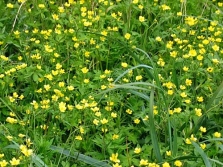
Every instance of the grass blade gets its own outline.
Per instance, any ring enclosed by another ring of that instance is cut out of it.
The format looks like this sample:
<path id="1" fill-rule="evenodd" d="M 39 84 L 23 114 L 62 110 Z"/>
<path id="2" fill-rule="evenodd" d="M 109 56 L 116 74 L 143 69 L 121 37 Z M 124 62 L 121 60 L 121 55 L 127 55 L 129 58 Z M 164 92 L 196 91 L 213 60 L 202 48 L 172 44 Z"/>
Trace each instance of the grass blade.
<path id="1" fill-rule="evenodd" d="M 206 167 L 212 167 L 212 166 L 207 156 L 204 152 L 199 146 L 198 144 L 192 141 L 193 146 L 194 146 L 196 151 L 200 154 L 204 162 Z"/>
<path id="2" fill-rule="evenodd" d="M 38 167 L 49 167 L 39 158 L 40 157 L 34 154 L 32 156 L 32 162 Z"/>
<path id="3" fill-rule="evenodd" d="M 91 165 L 95 167 L 111 167 L 110 165 L 106 163 L 93 158 L 85 155 L 83 154 L 78 153 L 80 152 L 73 152 L 71 156 L 71 151 L 66 149 L 64 149 L 60 147 L 55 146 L 51 146 L 50 149 L 54 151 L 67 156 L 78 160 L 90 165 Z"/>
<path id="4" fill-rule="evenodd" d="M 126 74 L 130 71 L 139 67 L 143 67 L 149 69 L 154 69 L 152 67 L 147 65 L 141 64 L 138 65 L 133 67 L 125 71 L 125 72 L 118 76 L 114 82 L 115 83 Z"/>
<path id="5" fill-rule="evenodd" d="M 209 160 L 218 164 L 222 166 L 223 166 L 223 163 L 217 160 L 213 159 L 209 159 Z"/>
<path id="6" fill-rule="evenodd" d="M 153 147 L 154 151 L 154 153 L 158 161 L 158 162 L 162 162 L 162 158 L 159 147 L 157 135 L 155 130 L 154 117 L 153 113 L 154 99 L 154 88 L 152 88 L 150 95 L 150 97 L 142 93 L 132 90 L 129 91 L 134 94 L 135 94 L 140 97 L 150 102 L 149 113 L 149 119 L 150 133 Z"/>
<path id="7" fill-rule="evenodd" d="M 150 101 L 149 108 L 150 108 L 149 113 L 149 118 L 150 130 L 152 143 L 154 150 L 155 155 L 158 161 L 158 162 L 162 162 L 162 158 L 159 147 L 157 135 L 155 130 L 154 117 L 153 113 L 154 101 L 154 89 L 153 87 L 150 93 L 150 99 L 149 103 Z"/>
<path id="8" fill-rule="evenodd" d="M 210 100 L 208 101 L 206 107 L 206 111 L 208 111 L 211 107 L 213 105 L 218 105 L 219 101 L 222 99 L 223 95 L 223 81 L 221 84 L 217 89 Z"/>

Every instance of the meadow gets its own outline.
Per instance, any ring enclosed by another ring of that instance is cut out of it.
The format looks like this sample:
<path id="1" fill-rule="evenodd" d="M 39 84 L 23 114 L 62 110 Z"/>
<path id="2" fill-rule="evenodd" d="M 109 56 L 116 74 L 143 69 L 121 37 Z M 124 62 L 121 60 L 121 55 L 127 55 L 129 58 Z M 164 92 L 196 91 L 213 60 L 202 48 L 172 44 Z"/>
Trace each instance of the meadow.
<path id="1" fill-rule="evenodd" d="M 216 0 L 76 0 L 0 0 L 0 167 L 18 166 L 23 167 L 137 167 L 223 167 L 223 100 L 223 40 L 223 2 Z"/>

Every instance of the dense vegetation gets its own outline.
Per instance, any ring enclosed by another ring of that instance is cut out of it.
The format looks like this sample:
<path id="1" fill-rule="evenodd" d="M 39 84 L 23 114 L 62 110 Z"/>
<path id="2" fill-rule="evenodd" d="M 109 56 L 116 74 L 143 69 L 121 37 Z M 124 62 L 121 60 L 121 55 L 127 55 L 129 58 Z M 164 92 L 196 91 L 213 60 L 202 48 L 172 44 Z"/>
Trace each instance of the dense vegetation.
<path id="1" fill-rule="evenodd" d="M 12 1 L 0 0 L 0 167 L 13 166 L 83 167 L 87 166 L 106 167 L 134 167 L 138 166 L 159 167 L 166 167 L 175 166 L 179 167 L 204 166 L 210 167 L 223 166 L 222 122 L 223 68 L 223 28 L 222 24 L 223 14 L 223 3 L 215 0 L 171 0 L 76 0 L 61 1 L 51 0 L 24 0 Z"/>

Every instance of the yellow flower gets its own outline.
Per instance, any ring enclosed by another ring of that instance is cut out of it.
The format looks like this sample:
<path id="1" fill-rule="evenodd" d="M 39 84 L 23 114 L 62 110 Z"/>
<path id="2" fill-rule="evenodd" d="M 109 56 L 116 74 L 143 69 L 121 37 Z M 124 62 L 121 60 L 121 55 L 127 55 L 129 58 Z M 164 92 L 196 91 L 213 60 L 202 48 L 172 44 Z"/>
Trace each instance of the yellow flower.
<path id="1" fill-rule="evenodd" d="M 86 83 L 86 84 L 90 82 L 90 80 L 88 79 L 84 79 L 84 83 Z"/>
<path id="2" fill-rule="evenodd" d="M 119 135 L 115 134 L 112 136 L 112 140 L 115 140 L 119 138 Z"/>
<path id="3" fill-rule="evenodd" d="M 212 62 L 215 64 L 219 64 L 219 60 L 217 59 L 212 59 Z"/>
<path id="4" fill-rule="evenodd" d="M 80 141 L 84 139 L 79 135 L 75 137 L 76 140 L 80 140 Z"/>
<path id="5" fill-rule="evenodd" d="M 215 132 L 214 135 L 214 137 L 219 138 L 221 137 L 221 133 L 217 132 Z"/>
<path id="6" fill-rule="evenodd" d="M 162 167 L 170 167 L 170 164 L 167 162 L 166 162 L 162 164 Z"/>
<path id="7" fill-rule="evenodd" d="M 61 13 L 65 12 L 64 11 L 64 7 L 58 7 L 58 11 Z"/>
<path id="8" fill-rule="evenodd" d="M 197 24 L 197 19 L 196 19 L 193 17 L 190 16 L 185 18 L 185 23 L 189 25 L 189 26 L 193 26 L 193 25 Z"/>
<path id="9" fill-rule="evenodd" d="M 84 73 L 84 74 L 88 72 L 89 70 L 85 67 L 80 70 Z"/>
<path id="10" fill-rule="evenodd" d="M 204 133 L 206 132 L 206 128 L 202 126 L 201 126 L 199 130 Z"/>
<path id="11" fill-rule="evenodd" d="M 112 118 L 116 118 L 117 117 L 117 113 L 112 112 L 111 115 Z"/>
<path id="12" fill-rule="evenodd" d="M 166 151 L 166 155 L 169 156 L 171 156 L 172 152 L 171 154 L 171 151 Z"/>
<path id="13" fill-rule="evenodd" d="M 139 124 L 140 122 L 141 121 L 137 118 L 138 119 L 134 119 L 134 123 L 136 124 Z"/>
<path id="14" fill-rule="evenodd" d="M 15 36 L 19 36 L 20 34 L 21 33 L 17 30 L 13 32 Z"/>
<path id="15" fill-rule="evenodd" d="M 162 10 L 165 10 L 163 11 L 168 10 L 172 9 L 168 6 L 164 4 L 162 5 L 161 6 Z"/>
<path id="16" fill-rule="evenodd" d="M 51 87 L 48 83 L 47 85 L 44 85 L 44 89 L 47 91 L 49 91 Z"/>
<path id="17" fill-rule="evenodd" d="M 185 92 L 183 92 L 179 95 L 184 98 L 188 96 L 187 95 Z"/>
<path id="18" fill-rule="evenodd" d="M 139 20 L 140 22 L 144 22 L 145 21 L 145 17 L 141 16 L 139 16 Z"/>
<path id="19" fill-rule="evenodd" d="M 209 40 L 205 39 L 201 42 L 206 45 L 209 44 Z"/>
<path id="20" fill-rule="evenodd" d="M 126 113 L 127 113 L 131 115 L 132 114 L 132 110 L 128 109 L 127 108 Z"/>
<path id="21" fill-rule="evenodd" d="M 138 5 L 138 8 L 142 10 L 144 8 L 143 5 Z"/>
<path id="22" fill-rule="evenodd" d="M 66 103 L 62 102 L 59 103 L 59 108 L 60 112 L 65 112 L 67 107 L 66 108 Z"/>
<path id="23" fill-rule="evenodd" d="M 141 159 L 140 162 L 139 166 L 145 166 L 149 164 L 148 161 L 148 160 Z"/>
<path id="24" fill-rule="evenodd" d="M 187 86 L 191 86 L 192 84 L 192 80 L 188 79 L 186 79 L 185 83 Z"/>
<path id="25" fill-rule="evenodd" d="M 89 51 L 85 51 L 84 55 L 86 55 L 84 56 L 88 58 L 90 56 L 90 52 Z"/>
<path id="26" fill-rule="evenodd" d="M 141 148 L 137 147 L 134 149 L 134 153 L 139 154 L 141 152 Z"/>
<path id="27" fill-rule="evenodd" d="M 4 157 L 4 154 L 0 154 L 0 158 Z"/>
<path id="28" fill-rule="evenodd" d="M 156 41 L 161 42 L 162 40 L 162 38 L 158 36 L 158 37 L 155 38 Z"/>
<path id="29" fill-rule="evenodd" d="M 98 125 L 99 121 L 96 119 L 94 119 L 93 122 L 93 124 Z"/>
<path id="30" fill-rule="evenodd" d="M 140 1 L 138 0 L 133 0 L 132 3 L 134 4 L 136 4 Z"/>
<path id="31" fill-rule="evenodd" d="M 198 103 L 199 102 L 203 102 L 203 100 L 204 100 L 202 96 L 198 97 L 197 98 Z"/>
<path id="32" fill-rule="evenodd" d="M 121 167 L 123 166 L 118 164 L 120 163 L 116 163 L 115 165 L 114 163 L 112 167 Z"/>
<path id="33" fill-rule="evenodd" d="M 196 142 L 197 141 L 197 137 L 196 139 L 193 134 L 192 134 L 190 138 L 190 140 Z"/>
<path id="34" fill-rule="evenodd" d="M 182 16 L 182 12 L 177 12 L 177 16 Z"/>
<path id="35" fill-rule="evenodd" d="M 174 91 L 171 89 L 170 88 L 167 92 L 168 95 L 173 95 Z"/>
<path id="36" fill-rule="evenodd" d="M 17 119 L 11 117 L 7 117 L 6 122 L 10 122 L 8 123 L 13 124 L 17 123 Z"/>
<path id="37" fill-rule="evenodd" d="M 201 146 L 200 147 L 203 149 L 207 148 L 206 147 L 206 144 L 204 143 L 199 145 Z"/>
<path id="38" fill-rule="evenodd" d="M 174 108 L 174 113 L 181 113 L 182 110 L 179 106 L 178 108 Z"/>
<path id="39" fill-rule="evenodd" d="M 183 69 L 186 73 L 189 69 L 187 66 L 184 66 Z"/>
<path id="40" fill-rule="evenodd" d="M 132 34 L 126 33 L 124 37 L 128 40 L 130 39 L 131 35 Z"/>
<path id="41" fill-rule="evenodd" d="M 212 49 L 215 51 L 219 51 L 219 46 L 215 44 L 215 45 L 212 46 Z"/>
<path id="42" fill-rule="evenodd" d="M 8 163 L 6 160 L 2 160 L 1 162 L 0 160 L 0 166 L 2 167 L 6 167 Z"/>
<path id="43" fill-rule="evenodd" d="M 14 156 L 11 161 L 10 159 L 10 163 L 12 166 L 16 166 L 20 164 L 20 160 L 15 158 Z"/>
<path id="44" fill-rule="evenodd" d="M 80 133 L 83 134 L 84 133 L 84 129 L 81 125 L 80 127 Z"/>
<path id="45" fill-rule="evenodd" d="M 107 88 L 107 86 L 105 85 L 101 85 L 101 89 L 103 90 Z"/>
<path id="46" fill-rule="evenodd" d="M 176 58 L 176 57 L 178 53 L 177 51 L 172 51 L 171 53 L 170 51 L 170 56 L 174 58 Z"/>
<path id="47" fill-rule="evenodd" d="M 59 82 L 58 85 L 60 87 L 64 87 L 65 83 L 63 82 Z"/>
<path id="48" fill-rule="evenodd" d="M 67 86 L 67 89 L 70 91 L 74 90 L 74 87 L 72 86 Z"/>
<path id="49" fill-rule="evenodd" d="M 56 70 L 58 70 L 62 68 L 62 65 L 59 63 L 57 63 L 56 66 Z"/>
<path id="50" fill-rule="evenodd" d="M 104 36 L 107 36 L 108 32 L 104 30 L 105 31 L 103 31 L 100 33 Z"/>
<path id="51" fill-rule="evenodd" d="M 143 78 L 141 77 L 143 76 L 139 75 L 137 76 L 136 77 L 136 81 L 141 80 Z"/>
<path id="52" fill-rule="evenodd" d="M 189 56 L 195 57 L 197 54 L 196 50 L 192 49 L 189 51 Z"/>
<path id="53" fill-rule="evenodd" d="M 107 124 L 108 122 L 108 120 L 104 118 L 103 119 L 99 121 L 103 124 Z"/>
<path id="54" fill-rule="evenodd" d="M 59 20 L 59 16 L 56 14 L 52 14 L 52 18 L 55 20 Z"/>
<path id="55" fill-rule="evenodd" d="M 201 61 L 202 59 L 203 61 L 203 56 L 202 55 L 198 55 L 197 58 L 197 60 Z"/>
<path id="56" fill-rule="evenodd" d="M 127 83 L 129 82 L 129 79 L 125 78 L 122 79 L 122 80 Z"/>
<path id="57" fill-rule="evenodd" d="M 213 68 L 212 67 L 209 67 L 206 69 L 208 73 L 209 71 L 210 73 L 213 72 Z"/>
<path id="58" fill-rule="evenodd" d="M 107 69 L 103 72 L 106 74 L 110 74 L 111 72 L 111 70 L 107 70 Z"/>
<path id="59" fill-rule="evenodd" d="M 45 5 L 43 4 L 39 4 L 38 7 L 41 8 L 45 8 Z"/>
<path id="60" fill-rule="evenodd" d="M 122 62 L 121 65 L 124 69 L 125 68 L 129 65 L 125 62 Z"/>
<path id="61" fill-rule="evenodd" d="M 186 138 L 185 143 L 188 144 L 192 144 L 190 139 L 188 138 Z"/>
<path id="62" fill-rule="evenodd" d="M 7 6 L 9 8 L 14 8 L 14 5 L 12 3 L 8 3 Z"/>
<path id="63" fill-rule="evenodd" d="M 182 166 L 182 162 L 178 160 L 177 159 L 174 163 L 175 166 L 180 167 Z"/>
<path id="64" fill-rule="evenodd" d="M 20 149 L 23 154 L 27 157 L 31 156 L 33 154 L 33 150 L 32 149 L 28 149 L 27 146 L 23 145 L 20 145 Z"/>
<path id="65" fill-rule="evenodd" d="M 197 108 L 195 108 L 195 112 L 198 117 L 202 116 L 202 110 Z"/>
<path id="66" fill-rule="evenodd" d="M 26 1 L 27 0 L 18 0 L 19 3 L 22 3 Z"/>
<path id="67" fill-rule="evenodd" d="M 114 153 L 116 154 L 112 154 L 110 158 L 111 161 L 117 163 L 121 162 L 120 161 L 118 158 L 118 153 Z"/>

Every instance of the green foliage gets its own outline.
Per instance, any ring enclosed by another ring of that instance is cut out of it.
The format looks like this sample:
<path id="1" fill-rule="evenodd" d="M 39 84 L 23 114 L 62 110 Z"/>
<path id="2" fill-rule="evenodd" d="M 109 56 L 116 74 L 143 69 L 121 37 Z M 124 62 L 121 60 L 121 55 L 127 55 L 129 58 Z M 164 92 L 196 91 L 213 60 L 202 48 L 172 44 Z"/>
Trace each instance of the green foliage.
<path id="1" fill-rule="evenodd" d="M 199 0 L 193 1 L 175 0 L 170 2 L 162 0 L 118 0 L 114 1 L 98 0 L 91 1 L 83 0 L 54 1 L 38 0 L 32 1 L 18 0 L 16 1 L 0 1 L 0 166 L 60 166 L 65 167 L 90 166 L 106 166 L 119 167 L 142 166 L 222 166 L 223 161 L 222 154 L 223 150 L 222 139 L 222 96 L 223 92 L 222 77 L 223 68 L 222 19 L 223 2 Z"/>

